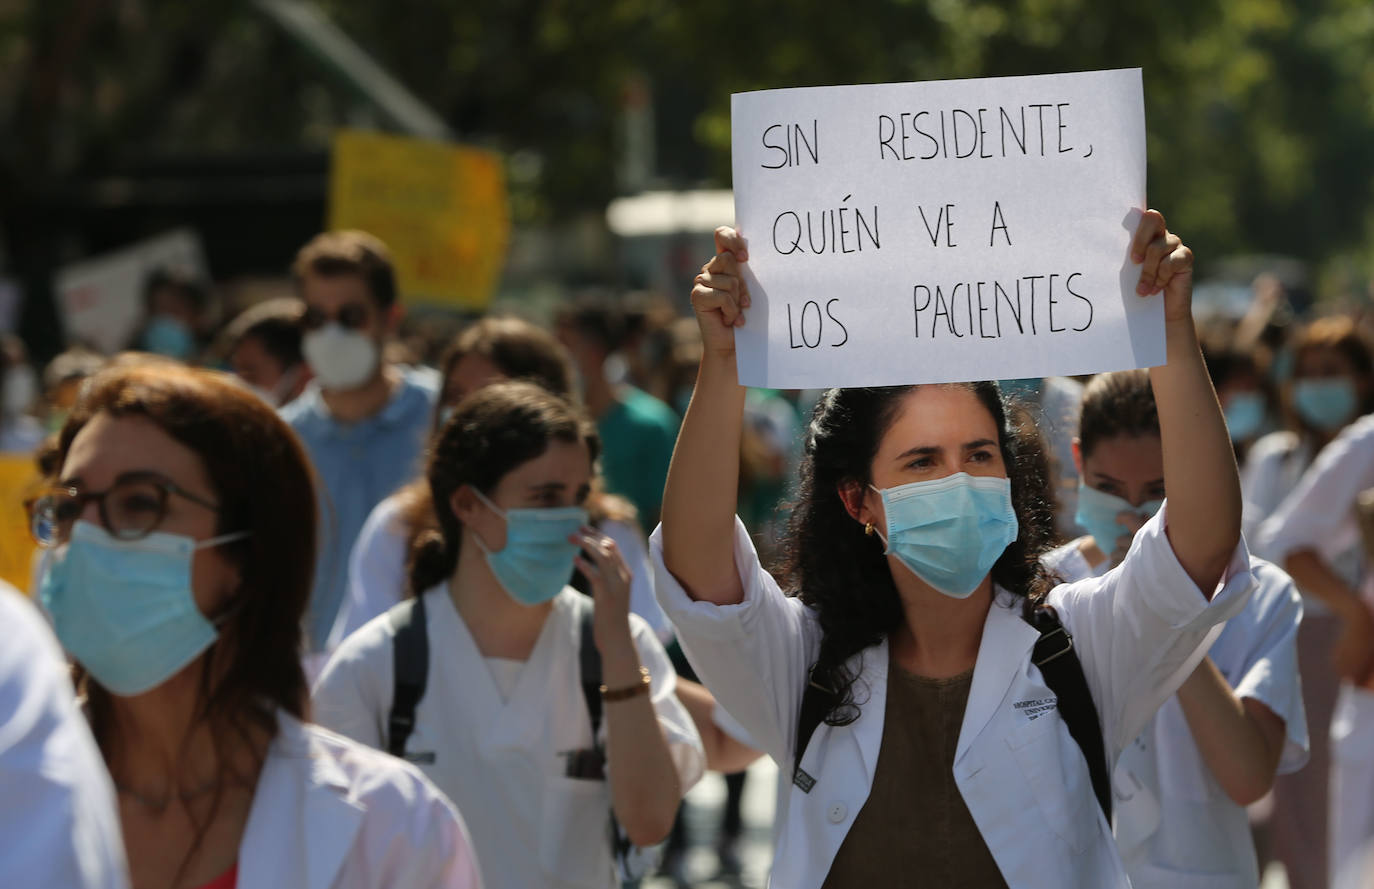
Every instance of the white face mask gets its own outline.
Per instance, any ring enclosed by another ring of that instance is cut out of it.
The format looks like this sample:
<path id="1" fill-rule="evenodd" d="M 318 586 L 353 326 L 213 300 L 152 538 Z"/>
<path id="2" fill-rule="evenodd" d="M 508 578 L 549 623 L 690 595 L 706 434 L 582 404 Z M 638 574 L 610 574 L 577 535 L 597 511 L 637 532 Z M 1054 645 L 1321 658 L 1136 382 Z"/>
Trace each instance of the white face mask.
<path id="1" fill-rule="evenodd" d="M 315 376 L 325 389 L 348 390 L 361 387 L 372 379 L 379 362 L 380 350 L 377 344 L 366 334 L 344 328 L 336 322 L 330 322 L 320 329 L 304 334 L 302 345 L 303 353 Z"/>

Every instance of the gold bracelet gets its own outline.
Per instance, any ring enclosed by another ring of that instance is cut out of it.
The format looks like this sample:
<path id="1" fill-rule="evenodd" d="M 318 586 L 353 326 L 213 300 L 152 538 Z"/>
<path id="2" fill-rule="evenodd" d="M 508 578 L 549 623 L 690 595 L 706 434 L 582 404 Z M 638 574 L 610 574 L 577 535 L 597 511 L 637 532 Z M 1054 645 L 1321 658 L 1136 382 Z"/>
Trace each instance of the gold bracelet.
<path id="1" fill-rule="evenodd" d="M 603 684 L 599 687 L 604 702 L 615 702 L 629 699 L 642 694 L 646 694 L 650 691 L 651 680 L 650 671 L 645 667 L 639 666 L 640 681 L 630 686 L 612 690 Z"/>

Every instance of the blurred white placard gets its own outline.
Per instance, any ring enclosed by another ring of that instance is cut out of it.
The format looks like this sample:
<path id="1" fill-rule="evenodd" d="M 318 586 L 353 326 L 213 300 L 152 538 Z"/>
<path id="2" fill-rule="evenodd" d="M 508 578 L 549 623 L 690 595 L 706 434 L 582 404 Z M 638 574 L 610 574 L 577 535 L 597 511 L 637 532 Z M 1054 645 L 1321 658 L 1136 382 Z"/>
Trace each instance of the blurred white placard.
<path id="1" fill-rule="evenodd" d="M 125 348 L 144 318 L 144 288 L 149 275 L 160 268 L 175 267 L 209 279 L 200 237 L 191 229 L 177 229 L 112 252 L 79 261 L 60 268 L 55 275 L 54 288 L 68 343 L 83 343 L 108 355 Z"/>
<path id="2" fill-rule="evenodd" d="M 1078 374 L 1162 364 L 1165 360 L 1162 299 L 1135 296 L 1138 269 L 1129 262 L 1129 243 L 1145 201 L 1146 151 L 1141 71 L 1129 70 L 898 84 L 785 89 L 732 96 L 733 169 L 736 223 L 749 245 L 747 273 L 754 307 L 735 334 L 740 378 L 747 385 L 787 388 L 887 385 Z"/>

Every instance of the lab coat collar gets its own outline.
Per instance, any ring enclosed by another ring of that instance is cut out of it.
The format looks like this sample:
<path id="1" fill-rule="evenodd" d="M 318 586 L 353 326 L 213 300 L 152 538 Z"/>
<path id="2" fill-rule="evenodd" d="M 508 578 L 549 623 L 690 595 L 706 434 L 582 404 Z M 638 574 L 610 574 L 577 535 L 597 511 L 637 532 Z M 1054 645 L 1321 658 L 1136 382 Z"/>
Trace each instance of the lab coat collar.
<path id="1" fill-rule="evenodd" d="M 280 710 L 277 714 L 278 734 L 271 745 L 261 773 L 240 850 L 240 886 L 298 885 L 304 889 L 327 889 L 334 884 L 366 813 L 351 797 L 351 781 L 335 758 L 315 743 L 305 725 Z"/>
<path id="2" fill-rule="evenodd" d="M 959 762 L 987 723 L 1003 704 L 1011 687 L 1028 669 L 1029 655 L 1039 637 L 1038 631 L 1022 618 L 1023 600 L 999 588 L 995 588 L 994 600 L 986 618 L 969 695 L 956 749 L 955 762 Z"/>
<path id="3" fill-rule="evenodd" d="M 868 683 L 867 700 L 862 699 L 866 691 L 856 686 L 855 691 L 860 698 L 860 715 L 853 727 L 854 737 L 859 747 L 865 774 L 864 784 L 871 787 L 875 775 L 882 740 L 885 717 L 890 653 L 889 641 L 885 637 L 879 644 L 860 652 L 851 659 L 849 666 L 852 675 L 859 676 L 858 684 Z"/>

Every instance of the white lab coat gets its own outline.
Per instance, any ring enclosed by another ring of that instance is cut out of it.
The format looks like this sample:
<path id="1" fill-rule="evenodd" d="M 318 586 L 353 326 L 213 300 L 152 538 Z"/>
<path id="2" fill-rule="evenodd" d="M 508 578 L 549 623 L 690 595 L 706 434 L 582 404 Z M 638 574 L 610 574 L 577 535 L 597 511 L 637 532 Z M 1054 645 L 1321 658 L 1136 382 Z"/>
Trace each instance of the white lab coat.
<path id="1" fill-rule="evenodd" d="M 1117 841 L 1134 889 L 1255 889 L 1260 879 L 1247 811 L 1226 796 L 1202 758 L 1177 698 L 1172 696 L 1120 758 L 1113 773 Z M 1285 741 L 1278 768 L 1280 775 L 1295 772 L 1307 762 L 1308 738 L 1297 664 L 1297 634 L 1302 615 L 1302 600 L 1289 576 L 1268 562 L 1253 557 L 1250 564 L 1258 585 L 1245 607 L 1228 621 L 1207 653 L 1238 697 L 1260 701 L 1285 722 Z M 1107 574 L 1107 562 L 1094 569 L 1082 556 L 1077 539 L 1046 555 L 1043 561 L 1066 582 Z"/>
<path id="2" fill-rule="evenodd" d="M 582 595 L 568 587 L 557 597 L 529 659 L 521 667 L 508 700 L 504 700 L 489 667 L 453 603 L 445 583 L 425 593 L 430 662 L 425 694 L 417 709 L 415 726 L 406 753 L 465 812 L 489 889 L 584 888 L 608 889 L 616 880 L 608 836 L 610 799 L 607 781 L 566 777 L 566 752 L 592 747 L 590 721 L 580 680 L 578 602 Z M 329 662 L 314 691 L 314 715 L 322 723 L 370 746 L 383 747 L 394 686 L 393 630 L 383 614 L 346 639 Z M 675 675 L 664 650 L 644 620 L 631 614 L 632 635 L 642 663 L 651 672 L 651 697 L 685 793 L 704 770 L 704 753 L 694 723 L 675 695 Z M 608 768 L 614 770 L 616 750 L 607 750 Z"/>
<path id="3" fill-rule="evenodd" d="M 1374 418 L 1374 413 L 1360 418 L 1348 426 L 1320 452 L 1300 481 L 1272 515 L 1261 524 L 1255 543 L 1256 553 L 1282 567 L 1292 553 L 1307 549 L 1317 551 L 1348 584 L 1358 587 L 1365 573 L 1363 550 L 1354 504 L 1357 494 L 1374 486 Z"/>
<path id="4" fill-rule="evenodd" d="M 1374 744 L 1369 743 L 1374 736 L 1374 691 L 1346 683 L 1342 685 L 1331 729 L 1332 765 L 1330 780 L 1330 820 L 1329 824 L 1330 874 L 1335 875 L 1351 870 L 1363 851 L 1368 851 L 1374 843 Z M 1367 872 L 1374 879 L 1374 867 Z"/>
<path id="5" fill-rule="evenodd" d="M 331 652 L 347 637 L 374 618 L 400 602 L 406 589 L 407 533 L 402 512 L 403 497 L 393 494 L 378 504 L 369 515 L 349 555 L 346 592 L 333 628 L 326 644 L 326 652 Z M 642 530 L 630 523 L 606 520 L 599 529 L 615 542 L 631 573 L 631 611 L 645 619 L 664 644 L 672 638 L 672 628 L 654 597 L 652 585 L 653 575 Z"/>
<path id="6" fill-rule="evenodd" d="M 985 624 L 953 765 L 956 785 L 1008 885 L 1014 889 L 1127 889 L 1129 884 L 1109 828 L 1092 792 L 1086 762 L 1056 709 L 1044 706 L 1055 700 L 1030 658 L 1039 633 L 1022 619 L 1019 600 L 999 589 Z M 1214 626 L 1242 609 L 1253 585 L 1244 544 L 1240 544 L 1210 604 L 1180 566 L 1164 534 L 1167 505 L 1139 532 L 1122 567 L 1103 578 L 1057 587 L 1049 597 L 1073 639 L 1103 724 L 1103 734 L 1111 763 L 1200 660 Z M 783 592 L 759 564 L 745 528 L 736 523 L 735 560 L 746 593 L 742 603 L 726 607 L 691 600 L 663 565 L 661 528 L 650 538 L 659 596 L 695 669 L 720 701 L 789 776 L 802 694 L 822 636 L 814 611 Z M 867 799 L 882 740 L 889 652 L 886 640 L 855 656 L 849 665 L 860 674 L 861 715 L 849 726 L 818 726 L 800 765 L 816 782 L 807 790 L 781 780 L 772 885 L 786 889 L 815 889 L 821 885 L 845 836 Z"/>
<path id="7" fill-rule="evenodd" d="M 1266 434 L 1255 441 L 1247 453 L 1240 475 L 1243 505 L 1242 530 L 1248 540 L 1254 540 L 1261 524 L 1273 513 L 1298 484 L 1314 457 L 1312 444 L 1291 431 L 1281 430 Z"/>
<path id="8" fill-rule="evenodd" d="M 77 706 L 62 650 L 36 609 L 7 584 L 0 585 L 0 884 L 18 887 L 62 887 L 66 889 L 125 889 L 129 885 L 125 853 L 112 783 L 86 721 Z"/>
<path id="9" fill-rule="evenodd" d="M 464 824 L 451 803 L 411 765 L 279 712 L 277 737 L 272 742 L 260 776 L 240 847 L 238 886 L 287 886 L 304 889 L 482 889 L 478 868 Z"/>

